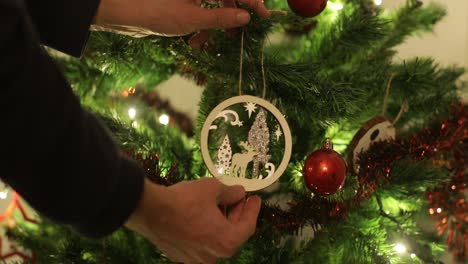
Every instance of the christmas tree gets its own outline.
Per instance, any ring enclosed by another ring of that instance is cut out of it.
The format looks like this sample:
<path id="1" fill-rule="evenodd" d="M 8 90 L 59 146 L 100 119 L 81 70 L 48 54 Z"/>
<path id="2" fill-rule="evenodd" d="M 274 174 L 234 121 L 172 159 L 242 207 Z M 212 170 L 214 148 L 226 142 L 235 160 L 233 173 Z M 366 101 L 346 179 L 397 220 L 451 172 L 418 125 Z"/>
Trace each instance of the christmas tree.
<path id="1" fill-rule="evenodd" d="M 272 17 L 261 19 L 252 12 L 251 24 L 234 32 L 214 30 L 183 37 L 152 36 L 137 38 L 106 32 L 92 32 L 84 58 L 74 59 L 50 51 L 85 106 L 102 119 L 111 130 L 124 152 L 138 161 L 145 169 L 147 177 L 156 183 L 165 185 L 217 175 L 208 169 L 206 159 L 211 157 L 224 177 L 230 177 L 228 168 L 242 163 L 246 180 L 267 180 L 282 171 L 280 163 L 288 154 L 288 133 L 291 139 L 292 150 L 280 178 L 267 188 L 253 191 L 264 198 L 256 233 L 234 256 L 222 263 L 439 263 L 441 253 L 448 249 L 462 262 L 468 257 L 468 204 L 465 200 L 468 142 L 467 110 L 457 94 L 464 87 L 460 81 L 464 68 L 439 66 L 435 60 L 427 57 L 395 61 L 396 47 L 414 34 L 430 31 L 446 14 L 443 6 L 411 0 L 395 11 L 387 12 L 372 0 L 347 0 L 330 2 L 317 0 L 270 0 L 265 3 L 272 12 Z M 37 224 L 20 218 L 17 225 L 8 231 L 9 237 L 34 252 L 34 258 L 24 260 L 39 263 L 171 263 L 154 246 L 137 234 L 124 228 L 101 240 L 83 238 L 68 228 L 41 218 Z M 175 74 L 180 74 L 204 86 L 196 124 L 158 96 L 156 86 Z M 272 104 L 282 115 L 276 116 L 251 100 L 222 112 L 207 130 L 210 134 L 207 147 L 202 145 L 203 130 L 213 110 L 219 103 L 241 94 L 254 96 Z M 419 219 L 429 217 L 435 218 L 438 233 L 427 232 L 419 224 Z M 271 41 L 276 34 L 283 36 L 282 41 Z M 346 161 L 347 170 L 342 169 L 340 158 Z M 205 8 L 216 7 L 212 0 Z M 301 235 L 307 232 L 311 235 L 303 240 Z M 287 121 L 287 129 L 281 121 L 281 117 Z M 317 169 L 334 172 L 317 173 Z M 208 155 L 201 155 L 204 146 Z"/>

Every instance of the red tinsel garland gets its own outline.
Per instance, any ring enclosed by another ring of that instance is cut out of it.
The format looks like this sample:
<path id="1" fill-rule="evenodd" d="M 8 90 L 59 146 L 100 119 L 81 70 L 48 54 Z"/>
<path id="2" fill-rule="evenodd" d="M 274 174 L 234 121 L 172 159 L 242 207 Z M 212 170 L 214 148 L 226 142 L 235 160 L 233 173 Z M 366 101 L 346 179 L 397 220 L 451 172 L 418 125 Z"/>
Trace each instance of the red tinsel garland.
<path id="1" fill-rule="evenodd" d="M 465 105 L 458 105 L 449 119 L 436 122 L 435 118 L 431 126 L 405 139 L 401 140 L 396 140 L 389 143 L 385 142 L 381 142 L 375 143 L 367 152 L 360 154 L 358 175 L 359 181 L 359 188 L 355 198 L 358 203 L 372 194 L 381 184 L 390 180 L 389 178 L 392 167 L 398 161 L 409 157 L 416 161 L 428 158 L 436 158 L 446 153 L 451 153 L 453 161 L 453 166 L 450 170 L 456 170 L 461 169 L 460 166 L 465 166 L 467 142 L 468 138 L 468 127 L 466 122 L 468 111 Z"/>
<path id="2" fill-rule="evenodd" d="M 381 186 L 387 183 L 391 184 L 390 174 L 393 166 L 397 161 L 407 158 L 411 158 L 416 161 L 424 159 L 435 159 L 435 166 L 438 156 L 451 152 L 450 169 L 457 172 L 448 186 L 452 189 L 454 185 L 458 199 L 440 199 L 436 201 L 452 202 L 444 207 L 445 215 L 452 214 L 460 220 L 450 228 L 448 241 L 458 256 L 466 255 L 467 245 L 466 223 L 467 219 L 467 205 L 463 197 L 466 184 L 466 156 L 468 145 L 468 126 L 467 122 L 468 110 L 465 105 L 457 105 L 449 119 L 443 120 L 434 118 L 432 125 L 404 139 L 391 142 L 377 142 L 366 152 L 361 155 L 359 161 L 360 169 L 357 176 L 359 183 L 354 200 L 339 202 L 317 196 L 313 197 L 303 197 L 293 200 L 289 203 L 290 207 L 288 211 L 284 211 L 275 206 L 263 205 L 259 218 L 261 223 L 270 233 L 272 228 L 284 231 L 294 231 L 308 224 L 315 226 L 345 219 L 347 206 L 358 206 L 365 200 L 371 197 L 374 192 Z M 441 217 L 440 230 L 448 229 Z M 444 195 L 447 187 L 441 189 Z"/>
<path id="3" fill-rule="evenodd" d="M 122 151 L 127 155 L 131 157 L 139 163 L 143 168 L 145 172 L 145 176 L 153 182 L 160 185 L 169 186 L 174 184 L 178 182 L 177 177 L 178 167 L 177 163 L 172 164 L 169 168 L 161 168 L 159 162 L 159 154 L 151 152 L 138 152 L 131 149 L 126 149 Z"/>
<path id="4" fill-rule="evenodd" d="M 360 169 L 358 173 L 359 185 L 354 201 L 357 206 L 364 200 L 372 195 L 381 185 L 392 181 L 389 177 L 393 166 L 399 160 L 410 157 L 416 161 L 429 158 L 433 160 L 434 166 L 441 166 L 454 174 L 449 182 L 434 190 L 427 195 L 430 207 L 429 214 L 435 219 L 439 235 L 447 235 L 447 244 L 457 258 L 464 261 L 468 256 L 468 236 L 467 232 L 468 222 L 468 204 L 465 197 L 468 167 L 466 160 L 466 156 L 468 152 L 468 108 L 463 103 L 454 107 L 451 117 L 445 120 L 435 120 L 431 126 L 403 140 L 386 143 L 382 142 L 374 144 L 367 152 L 362 154 L 359 161 Z"/>

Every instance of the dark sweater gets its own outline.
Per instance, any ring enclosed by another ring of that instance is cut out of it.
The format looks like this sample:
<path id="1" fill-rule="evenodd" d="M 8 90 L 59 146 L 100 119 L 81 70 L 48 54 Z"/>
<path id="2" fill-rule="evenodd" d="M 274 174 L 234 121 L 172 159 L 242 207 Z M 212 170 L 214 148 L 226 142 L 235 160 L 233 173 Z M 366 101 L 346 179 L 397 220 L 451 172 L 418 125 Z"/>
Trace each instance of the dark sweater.
<path id="1" fill-rule="evenodd" d="M 136 206 L 141 196 L 143 188 L 144 171 L 136 162 L 124 157 L 106 127 L 92 114 L 84 110 L 61 72 L 41 46 L 46 45 L 76 57 L 80 57 L 89 35 L 89 27 L 99 5 L 99 0 L 0 0 L 0 110 L 1 116 L 0 135 L 2 156 L 0 160 L 0 178 L 11 186 L 36 210 L 43 215 L 57 222 L 71 226 L 84 235 L 97 238 L 108 235 L 123 225 Z"/>

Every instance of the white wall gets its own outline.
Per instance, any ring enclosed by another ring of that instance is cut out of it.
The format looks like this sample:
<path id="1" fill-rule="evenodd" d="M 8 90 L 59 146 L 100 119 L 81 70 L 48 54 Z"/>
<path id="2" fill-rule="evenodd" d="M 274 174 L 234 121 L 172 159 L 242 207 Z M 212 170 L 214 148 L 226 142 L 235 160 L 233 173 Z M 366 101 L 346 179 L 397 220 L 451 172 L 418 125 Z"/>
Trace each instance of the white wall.
<path id="1" fill-rule="evenodd" d="M 446 7 L 448 14 L 442 21 L 437 24 L 433 33 L 425 34 L 420 37 L 414 37 L 410 39 L 403 45 L 399 49 L 399 54 L 398 58 L 404 58 L 416 56 L 431 56 L 436 58 L 442 65 L 450 65 L 455 64 L 463 66 L 468 66 L 468 16 L 466 15 L 468 10 L 468 1 L 464 0 L 434 1 L 423 0 L 422 2 L 427 3 L 434 2 Z M 395 0 L 391 1 L 384 1 L 383 6 L 390 10 L 404 3 L 406 0 Z"/>

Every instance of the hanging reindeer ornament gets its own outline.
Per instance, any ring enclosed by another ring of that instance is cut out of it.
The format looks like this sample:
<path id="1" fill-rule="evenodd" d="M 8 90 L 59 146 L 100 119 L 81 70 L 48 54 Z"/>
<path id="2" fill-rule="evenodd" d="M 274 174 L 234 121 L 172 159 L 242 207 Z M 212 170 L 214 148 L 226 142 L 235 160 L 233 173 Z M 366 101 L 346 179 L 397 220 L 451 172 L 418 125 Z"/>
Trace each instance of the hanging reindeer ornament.
<path id="1" fill-rule="evenodd" d="M 392 81 L 396 75 L 392 75 L 389 80 L 387 85 L 383 108 L 381 115 L 377 115 L 366 122 L 355 135 L 348 147 L 347 153 L 349 168 L 352 172 L 357 173 L 359 170 L 358 161 L 360 153 L 367 151 L 371 145 L 377 142 L 388 141 L 393 141 L 396 137 L 396 132 L 395 125 L 401 117 L 402 113 L 408 111 L 408 105 L 406 101 L 402 106 L 400 112 L 396 118 L 392 121 L 385 115 L 387 107 L 388 98 Z"/>
<path id="2" fill-rule="evenodd" d="M 226 185 L 242 185 L 246 191 L 254 191 L 264 189 L 278 180 L 287 167 L 292 151 L 292 141 L 290 129 L 284 117 L 277 108 L 267 101 L 258 97 L 242 95 L 224 101 L 211 111 L 206 120 L 201 132 L 201 150 L 204 161 L 210 174 Z"/>
<path id="3" fill-rule="evenodd" d="M 205 121 L 200 134 L 200 147 L 203 159 L 209 173 L 226 185 L 242 185 L 247 192 L 265 189 L 277 181 L 281 176 L 288 166 L 292 151 L 292 138 L 290 129 L 284 115 L 270 102 L 266 100 L 267 82 L 265 75 L 264 58 L 263 48 L 260 55 L 263 84 L 262 97 L 243 95 L 243 77 L 244 31 L 242 31 L 240 48 L 238 96 L 224 100 L 211 111 Z"/>

